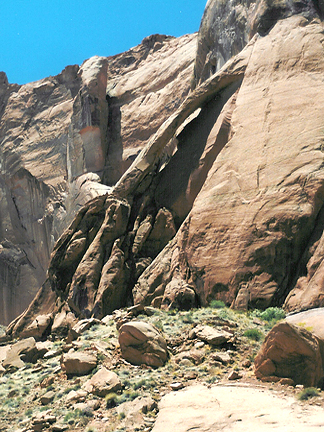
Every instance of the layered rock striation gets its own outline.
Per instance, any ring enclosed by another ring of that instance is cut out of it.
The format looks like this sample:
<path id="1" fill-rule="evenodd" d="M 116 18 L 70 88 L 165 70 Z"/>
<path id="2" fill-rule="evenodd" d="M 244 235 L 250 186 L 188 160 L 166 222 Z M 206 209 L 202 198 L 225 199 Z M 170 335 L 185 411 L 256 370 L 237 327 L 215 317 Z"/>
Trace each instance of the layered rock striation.
<path id="1" fill-rule="evenodd" d="M 0 75 L 0 271 L 0 323 L 7 323 L 24 310 L 44 281 L 54 244 L 84 204 L 93 198 L 107 193 L 120 177 L 133 157 L 143 146 L 143 140 L 150 136 L 178 106 L 189 91 L 195 51 L 196 35 L 189 35 L 178 39 L 159 35 L 147 38 L 138 46 L 127 52 L 110 58 L 94 57 L 84 62 L 82 66 L 69 66 L 59 75 L 21 86 L 9 84 L 5 73 Z M 161 107 L 155 111 L 151 107 L 155 105 Z M 136 137 L 136 130 L 141 131 Z"/>
<path id="2" fill-rule="evenodd" d="M 180 39 L 152 36 L 124 56 L 109 59 L 107 69 L 108 124 L 78 129 L 83 117 L 77 109 L 72 120 L 78 138 L 69 149 L 93 144 L 106 126 L 107 145 L 102 147 L 106 159 L 102 165 L 91 159 L 91 172 L 99 172 L 107 185 L 113 186 L 109 193 L 95 198 L 84 206 L 55 245 L 51 258 L 46 281 L 27 311 L 8 327 L 8 334 L 15 335 L 32 325 L 37 315 L 47 316 L 49 324 L 45 332 L 64 332 L 77 318 L 102 317 L 116 308 L 131 304 L 152 305 L 167 309 L 176 307 L 185 309 L 219 299 L 236 308 L 264 308 L 285 303 L 289 310 L 307 309 L 306 288 L 321 265 L 321 249 L 323 193 L 323 101 L 321 97 L 324 86 L 323 3 L 310 1 L 290 1 L 224 2 L 220 0 L 207 2 L 199 34 L 194 74 L 192 57 L 195 36 L 186 36 Z M 101 118 L 103 106 L 95 99 L 89 112 L 96 121 Z M 168 62 L 168 54 L 171 59 L 178 57 L 182 66 Z M 317 306 L 321 306 L 321 298 L 312 287 Z M 144 83 L 143 70 L 148 70 L 151 79 Z M 89 69 L 83 67 L 89 75 L 93 69 L 89 62 Z M 319 272 L 316 286 L 321 289 Z M 223 10 L 225 19 L 220 22 Z"/>

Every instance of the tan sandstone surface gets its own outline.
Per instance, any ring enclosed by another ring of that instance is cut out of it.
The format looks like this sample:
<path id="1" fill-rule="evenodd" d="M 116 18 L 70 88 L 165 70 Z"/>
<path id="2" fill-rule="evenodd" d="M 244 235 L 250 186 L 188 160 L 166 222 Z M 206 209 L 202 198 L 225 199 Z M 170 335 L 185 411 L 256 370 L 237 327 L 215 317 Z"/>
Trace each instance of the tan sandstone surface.
<path id="1" fill-rule="evenodd" d="M 322 22 L 317 21 L 308 23 L 304 17 L 294 16 L 278 22 L 266 37 L 255 37 L 244 77 L 230 108 L 227 117 L 229 131 L 217 158 L 211 160 L 208 175 L 194 202 L 193 207 L 178 233 L 171 247 L 164 252 L 164 261 L 169 263 L 167 276 L 161 261 L 162 256 L 151 265 L 139 280 L 135 290 L 135 298 L 143 299 L 150 293 L 148 299 L 163 294 L 165 283 L 155 283 L 164 272 L 163 280 L 180 276 L 191 285 L 197 293 L 202 305 L 217 297 L 237 307 L 266 307 L 272 304 L 280 304 L 294 282 L 295 272 L 302 255 L 304 246 L 310 237 L 323 201 L 322 187 L 323 181 L 322 171 L 323 155 L 321 148 L 323 136 L 322 121 L 323 105 L 319 89 L 323 87 L 322 73 L 324 62 L 322 38 L 323 32 Z M 219 145 L 217 131 L 221 130 L 215 121 L 216 137 L 210 134 L 215 146 Z M 191 177 L 196 178 L 200 171 L 198 166 Z M 191 178 L 187 184 L 186 194 L 190 193 Z M 215 153 L 205 157 L 215 157 Z M 315 101 L 310 106 L 309 100 Z"/>
<path id="2" fill-rule="evenodd" d="M 142 44 L 125 53 L 110 57 L 93 57 L 80 65 L 68 66 L 59 75 L 21 86 L 9 84 L 5 73 L 0 74 L 0 161 L 1 165 L 0 186 L 0 271 L 1 291 L 0 322 L 6 324 L 25 309 L 44 281 L 51 253 L 56 240 L 68 226 L 78 210 L 88 201 L 111 190 L 109 186 L 116 182 L 127 166 L 123 163 L 137 153 L 145 141 L 181 103 L 189 91 L 195 53 L 196 34 L 177 38 L 155 35 L 144 40 Z M 107 84 L 114 94 L 107 93 Z"/>
<path id="3" fill-rule="evenodd" d="M 323 407 L 304 405 L 290 396 L 286 396 L 275 391 L 272 392 L 265 388 L 240 385 L 216 386 L 208 387 L 196 384 L 176 393 L 171 393 L 165 396 L 159 405 L 159 413 L 152 432 L 163 432 L 169 430 L 175 430 L 179 432 L 188 432 L 194 430 L 203 432 L 222 431 L 266 431 L 297 432 L 320 431 L 324 426 Z"/>
<path id="4" fill-rule="evenodd" d="M 207 304 L 216 298 L 238 309 L 259 308 L 282 304 L 303 269 L 304 253 L 313 253 L 314 248 L 307 247 L 315 232 L 323 233 L 320 214 L 324 198 L 323 191 L 322 113 L 324 107 L 320 92 L 324 85 L 322 72 L 324 67 L 323 25 L 310 3 L 302 14 L 288 8 L 281 20 L 274 19 L 268 30 L 257 31 L 272 9 L 258 15 L 258 7 L 267 7 L 261 2 L 251 16 L 249 25 L 254 34 L 249 43 L 218 70 L 194 89 L 170 116 L 167 110 L 161 113 L 168 118 L 151 136 L 133 162 L 110 191 L 111 195 L 96 198 L 84 207 L 54 248 L 46 282 L 26 313 L 10 327 L 9 334 L 14 334 L 32 322 L 37 314 L 49 315 L 51 320 L 61 311 L 72 312 L 76 318 L 101 317 L 115 309 L 133 303 L 167 308 L 175 307 L 184 308 Z M 107 79 L 108 102 L 126 113 L 125 102 L 139 100 L 136 86 L 143 78 L 129 59 L 128 72 L 115 80 Z M 159 41 L 156 36 L 144 42 L 138 53 L 140 70 L 143 52 L 152 46 L 147 65 L 153 77 L 152 82 L 160 83 L 155 64 L 158 51 L 164 60 L 164 48 L 153 49 Z M 180 44 L 180 51 L 186 75 L 191 67 L 186 59 L 194 40 L 186 35 Z M 154 85 L 143 85 L 143 93 L 155 91 Z M 172 52 L 174 39 L 165 38 Z M 141 149 L 139 135 L 133 148 Z"/>

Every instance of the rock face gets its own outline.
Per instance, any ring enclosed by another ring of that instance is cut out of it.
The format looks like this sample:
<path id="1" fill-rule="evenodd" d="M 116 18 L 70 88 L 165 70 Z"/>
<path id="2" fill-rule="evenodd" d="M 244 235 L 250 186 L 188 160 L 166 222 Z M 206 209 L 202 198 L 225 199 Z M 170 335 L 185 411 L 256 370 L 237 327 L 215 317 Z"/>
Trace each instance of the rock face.
<path id="1" fill-rule="evenodd" d="M 119 55 L 109 59 L 108 70 L 107 98 L 111 109 L 112 121 L 110 125 L 110 132 L 112 136 L 110 143 L 114 149 L 110 154 L 122 154 L 122 170 L 114 177 L 115 182 L 119 179 L 121 172 L 126 170 L 146 144 L 149 139 L 168 118 L 180 105 L 189 92 L 193 69 L 193 63 L 196 51 L 197 35 L 186 35 L 180 38 L 176 38 L 160 35 L 153 35 L 144 39 L 140 45 L 130 50 L 123 55 Z M 113 159 L 107 168 L 107 170 L 115 169 L 110 165 L 116 165 Z"/>
<path id="2" fill-rule="evenodd" d="M 209 168 L 206 178 L 194 202 L 192 209 L 180 228 L 174 240 L 141 276 L 134 290 L 134 302 L 152 302 L 157 295 L 161 297 L 167 284 L 174 278 L 181 278 L 192 286 L 203 305 L 217 297 L 236 307 L 236 297 L 245 302 L 244 307 L 265 307 L 282 303 L 287 293 L 293 288 L 297 269 L 312 232 L 319 222 L 318 216 L 323 203 L 323 179 L 320 168 L 323 161 L 321 146 L 323 135 L 321 111 L 323 107 L 315 88 L 324 86 L 320 75 L 324 65 L 321 22 L 309 23 L 303 16 L 293 16 L 277 23 L 264 38 L 256 35 L 250 44 L 250 51 L 246 50 L 245 65 L 242 75 L 238 75 L 235 82 L 220 94 L 226 94 L 227 102 L 222 101 L 222 111 L 210 128 L 210 134 L 196 170 L 186 185 L 186 199 L 193 188 L 192 183 Z M 194 121 L 201 125 L 204 110 Z M 177 200 L 170 205 L 175 214 L 177 207 Z M 209 103 L 209 108 L 220 103 L 218 99 Z M 296 62 L 291 66 L 291 58 L 305 60 Z M 226 65 L 221 70 L 229 76 Z M 314 105 L 307 104 L 311 95 Z"/>
<path id="3" fill-rule="evenodd" d="M 0 233 L 0 296 L 3 300 L 0 304 L 0 323 L 6 324 L 23 311 L 33 298 L 44 281 L 54 243 L 70 223 L 78 210 L 92 198 L 107 193 L 151 135 L 180 104 L 189 91 L 196 44 L 196 35 L 189 35 L 178 39 L 156 35 L 146 39 L 138 46 L 127 52 L 110 58 L 94 57 L 84 62 L 82 66 L 68 66 L 60 75 L 21 86 L 9 84 L 5 73 L 0 73 Z"/>
<path id="4" fill-rule="evenodd" d="M 0 198 L 1 217 L 0 228 L 0 277 L 3 302 L 0 307 L 1 323 L 7 322 L 23 310 L 33 297 L 44 280 L 54 242 L 70 222 L 77 208 L 81 206 L 90 198 L 107 192 L 108 188 L 98 183 L 105 163 L 108 107 L 104 97 L 107 78 L 107 59 L 96 57 L 84 63 L 81 67 L 75 66 L 67 67 L 60 75 L 22 86 L 3 84 L 1 93 L 0 142 L 1 151 Z M 94 174 L 85 176 L 86 171 Z M 97 159 L 93 160 L 93 154 L 97 155 Z"/>
<path id="5" fill-rule="evenodd" d="M 68 123 L 67 178 L 77 189 L 85 185 L 81 171 L 90 182 L 95 174 L 111 187 L 108 195 L 101 195 L 103 189 L 81 209 L 69 227 L 54 246 L 45 283 L 26 312 L 9 327 L 8 334 L 14 336 L 33 323 L 37 315 L 50 316 L 52 328 L 64 329 L 64 319 L 101 317 L 118 307 L 133 304 L 187 308 L 219 299 L 239 309 L 280 305 L 286 300 L 286 308 L 292 310 L 321 305 L 321 238 L 323 231 L 323 102 L 321 95 L 324 89 L 323 2 L 286 0 L 230 2 L 209 0 L 198 36 L 198 46 L 191 92 L 188 84 L 193 70 L 194 35 L 177 39 L 152 35 L 126 54 L 108 59 L 94 58 L 85 63 L 77 74 L 79 84 Z M 107 78 L 107 99 L 102 95 L 103 77 Z M 16 90 L 4 82 L 5 92 L 15 95 Z M 1 120 L 11 126 L 5 110 Z M 22 259 L 21 248 L 14 253 Z"/>

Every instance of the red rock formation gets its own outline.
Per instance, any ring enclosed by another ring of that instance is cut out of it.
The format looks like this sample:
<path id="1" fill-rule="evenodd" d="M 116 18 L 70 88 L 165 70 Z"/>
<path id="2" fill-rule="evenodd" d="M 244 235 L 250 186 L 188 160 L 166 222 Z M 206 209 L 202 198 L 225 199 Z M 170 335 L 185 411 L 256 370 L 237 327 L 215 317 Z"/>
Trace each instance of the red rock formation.
<path id="1" fill-rule="evenodd" d="M 54 243 L 71 222 L 77 211 L 89 200 L 110 190 L 108 186 L 115 184 L 135 154 L 143 147 L 145 142 L 180 104 L 189 92 L 197 35 L 188 35 L 179 39 L 158 35 L 146 39 L 138 46 L 125 53 L 110 58 L 94 57 L 84 62 L 82 66 L 68 66 L 60 75 L 21 86 L 9 84 L 4 73 L 0 74 L 0 213 L 0 295 L 3 300 L 0 304 L 0 323 L 7 323 L 25 309 L 44 281 Z M 106 93 L 107 82 L 110 90 Z"/>
<path id="2" fill-rule="evenodd" d="M 215 298 L 239 308 L 260 307 L 282 304 L 299 276 L 305 273 L 305 263 L 314 255 L 308 266 L 310 272 L 320 267 L 321 257 L 319 238 L 323 231 L 321 212 L 324 200 L 322 167 L 323 163 L 323 78 L 324 61 L 323 48 L 322 3 L 292 1 L 244 3 L 239 13 L 235 1 L 236 21 L 225 20 L 225 26 L 216 26 L 214 37 L 241 26 L 238 46 L 234 37 L 229 42 L 232 57 L 224 64 L 225 59 L 210 62 L 213 43 L 207 30 L 214 21 L 209 14 L 219 11 L 221 1 L 209 1 L 201 27 L 195 77 L 196 88 L 188 94 L 192 63 L 191 58 L 195 37 L 185 36 L 178 40 L 156 36 L 146 39 L 141 46 L 108 61 L 108 128 L 102 122 L 103 98 L 90 98 L 98 90 L 92 77 L 98 76 L 99 59 L 81 67 L 85 91 L 75 99 L 71 125 L 75 137 L 67 148 L 84 149 L 85 158 L 76 158 L 69 171 L 76 178 L 81 166 L 86 170 L 101 170 L 107 185 L 117 181 L 109 195 L 98 197 L 83 207 L 54 248 L 46 281 L 28 310 L 9 327 L 8 332 L 14 336 L 34 322 L 36 315 L 49 315 L 52 329 L 64 330 L 64 323 L 73 323 L 75 319 L 92 316 L 100 318 L 114 309 L 132 302 L 167 307 L 188 307 L 199 304 L 205 305 Z M 101 143 L 106 160 L 93 158 L 93 147 Z M 171 89 L 179 93 L 170 106 L 166 105 Z M 108 150 L 99 138 L 105 129 L 109 140 Z M 180 59 L 170 67 L 168 56 Z M 221 49 L 219 45 L 213 54 L 217 60 Z M 151 79 L 145 81 L 144 68 Z M 134 158 L 132 165 L 118 177 Z M 300 308 L 298 302 L 290 307 Z"/>

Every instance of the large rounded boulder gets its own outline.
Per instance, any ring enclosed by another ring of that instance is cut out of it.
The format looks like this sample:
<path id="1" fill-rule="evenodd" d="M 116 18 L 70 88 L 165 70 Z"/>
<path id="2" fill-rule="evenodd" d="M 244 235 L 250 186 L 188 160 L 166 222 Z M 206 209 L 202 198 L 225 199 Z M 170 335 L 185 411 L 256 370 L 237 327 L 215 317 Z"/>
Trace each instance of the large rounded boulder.
<path id="1" fill-rule="evenodd" d="M 138 365 L 145 364 L 154 367 L 159 367 L 164 365 L 167 360 L 168 356 L 167 344 L 165 340 L 155 327 L 147 323 L 139 321 L 134 321 L 122 325 L 119 330 L 119 342 L 123 358 L 133 364 Z"/>

